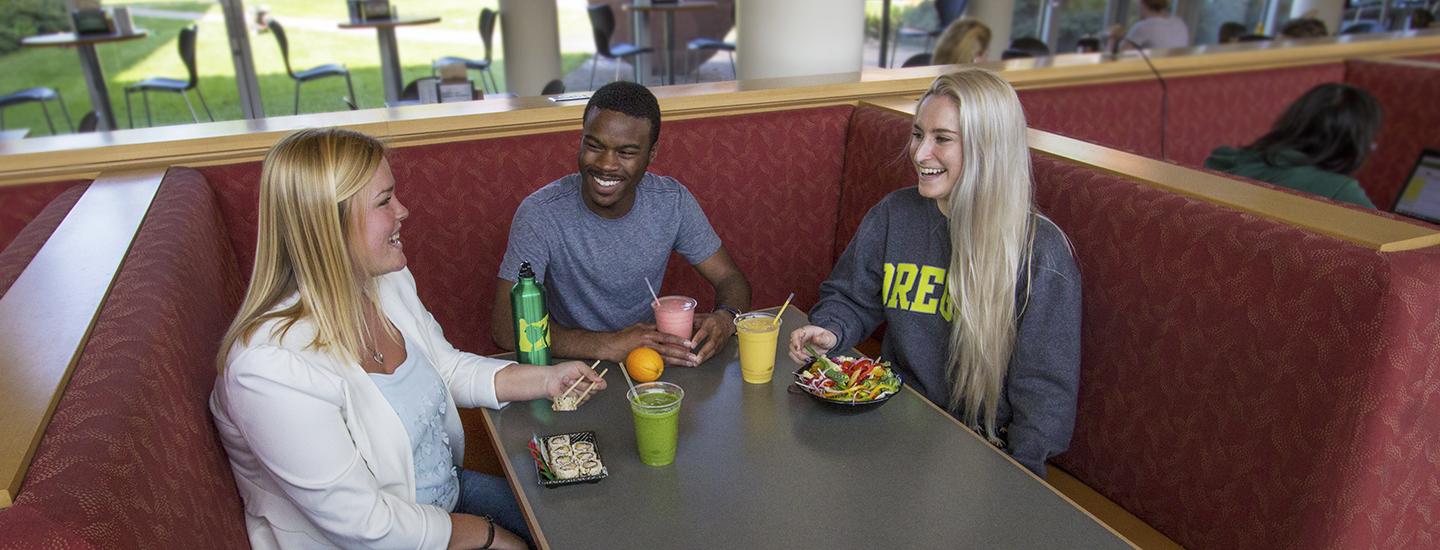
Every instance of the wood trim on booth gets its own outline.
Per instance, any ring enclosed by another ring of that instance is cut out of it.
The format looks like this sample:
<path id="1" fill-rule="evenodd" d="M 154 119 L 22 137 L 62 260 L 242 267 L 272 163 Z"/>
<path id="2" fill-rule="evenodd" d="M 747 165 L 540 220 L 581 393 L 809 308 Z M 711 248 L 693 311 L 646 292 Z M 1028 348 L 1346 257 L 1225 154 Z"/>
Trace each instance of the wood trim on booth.
<path id="1" fill-rule="evenodd" d="M 341 126 L 371 134 L 399 147 L 579 129 L 583 103 L 557 105 L 541 96 L 278 117 L 27 139 L 0 144 L 0 186 L 92 177 L 103 171 L 165 167 L 175 165 L 202 166 L 259 160 L 279 138 L 299 128 Z M 920 92 L 951 65 L 895 69 L 867 69 L 862 72 L 802 77 L 704 83 L 654 88 L 668 120 L 848 104 L 868 98 Z M 1380 58 L 1440 54 L 1440 31 L 1410 31 L 1302 40 L 1201 47 L 1150 52 L 1157 70 L 1167 78 L 1341 62 L 1345 58 Z M 1137 54 L 1124 54 L 1117 59 L 1097 54 L 1066 54 L 1049 58 L 1012 60 L 985 64 L 1003 74 L 1018 90 L 1149 79 L 1154 76 Z"/>
<path id="2" fill-rule="evenodd" d="M 1420 225 L 1378 216 L 1371 213 L 1278 190 L 1097 145 L 1053 133 L 1032 129 L 1028 133 L 1032 153 L 1043 154 L 1124 177 L 1152 187 L 1218 204 L 1384 252 L 1411 250 L 1440 245 L 1440 232 Z M 889 98 L 866 100 L 862 103 L 910 116 L 914 114 L 916 97 L 907 95 Z"/>
<path id="3" fill-rule="evenodd" d="M 5 358 L 4 372 L 0 382 L 0 466 L 0 510 L 10 506 L 21 487 L 29 465 L 119 271 L 165 174 L 164 169 L 121 173 L 107 173 L 96 179 L 0 300 L 0 356 Z"/>

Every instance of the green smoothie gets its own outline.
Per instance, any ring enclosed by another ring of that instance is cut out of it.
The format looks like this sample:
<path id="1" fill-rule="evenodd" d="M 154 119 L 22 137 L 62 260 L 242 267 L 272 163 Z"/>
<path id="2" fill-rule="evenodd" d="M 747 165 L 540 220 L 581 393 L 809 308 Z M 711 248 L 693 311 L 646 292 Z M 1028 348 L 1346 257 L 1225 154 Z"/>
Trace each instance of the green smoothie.
<path id="1" fill-rule="evenodd" d="M 684 392 L 676 385 L 664 382 L 653 382 L 637 385 L 634 391 L 629 394 L 635 427 L 638 452 L 643 463 L 652 466 L 665 466 L 673 463 L 677 448 L 679 411 Z"/>

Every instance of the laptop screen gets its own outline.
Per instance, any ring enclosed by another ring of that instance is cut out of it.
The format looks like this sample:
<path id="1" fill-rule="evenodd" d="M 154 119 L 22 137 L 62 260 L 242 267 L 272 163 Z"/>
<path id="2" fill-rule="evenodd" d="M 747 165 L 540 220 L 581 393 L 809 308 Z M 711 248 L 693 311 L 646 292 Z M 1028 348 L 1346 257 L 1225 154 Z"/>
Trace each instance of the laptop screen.
<path id="1" fill-rule="evenodd" d="M 1402 190 L 1397 199 L 1393 209 L 1395 213 L 1435 223 L 1440 223 L 1440 151 L 1426 149 L 1420 155 L 1406 181 Z"/>

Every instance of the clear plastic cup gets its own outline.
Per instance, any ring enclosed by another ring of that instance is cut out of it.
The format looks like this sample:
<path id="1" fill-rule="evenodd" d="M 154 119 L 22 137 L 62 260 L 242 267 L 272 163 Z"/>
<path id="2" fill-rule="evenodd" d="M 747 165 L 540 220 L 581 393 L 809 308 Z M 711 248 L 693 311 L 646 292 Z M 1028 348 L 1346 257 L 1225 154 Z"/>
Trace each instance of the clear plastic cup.
<path id="1" fill-rule="evenodd" d="M 656 301 L 650 302 L 655 316 L 658 331 L 680 337 L 688 341 L 693 334 L 693 325 L 694 313 L 697 303 L 695 299 L 683 296 L 662 296 Z"/>
<path id="2" fill-rule="evenodd" d="M 678 419 L 684 392 L 679 386 L 668 382 L 657 381 L 639 384 L 627 392 L 633 416 L 638 453 L 642 462 L 655 467 L 666 466 L 674 462 L 678 441 Z"/>
<path id="3" fill-rule="evenodd" d="M 752 312 L 739 315 L 735 321 L 739 346 L 741 372 L 743 380 L 748 383 L 759 384 L 768 384 L 772 379 L 777 350 L 779 327 L 776 321 L 775 314 L 766 312 Z"/>

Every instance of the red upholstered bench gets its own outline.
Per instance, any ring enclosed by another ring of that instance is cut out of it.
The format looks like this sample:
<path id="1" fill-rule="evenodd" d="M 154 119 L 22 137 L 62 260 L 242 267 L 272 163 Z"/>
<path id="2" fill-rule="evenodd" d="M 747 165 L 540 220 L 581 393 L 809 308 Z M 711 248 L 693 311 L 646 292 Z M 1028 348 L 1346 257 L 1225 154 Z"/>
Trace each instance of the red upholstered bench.
<path id="1" fill-rule="evenodd" d="M 43 185 L 14 195 L 0 191 L 7 202 L 3 212 L 12 216 L 5 224 L 20 223 L 21 211 L 29 210 L 29 201 L 57 190 L 59 194 L 28 218 L 8 237 L 0 235 L 0 294 L 4 295 L 67 215 L 88 187 L 88 184 Z M 10 211 L 11 200 L 15 201 L 15 211 Z"/>
<path id="2" fill-rule="evenodd" d="M 57 182 L 0 187 L 0 204 L 5 205 L 0 210 L 0 250 L 4 250 L 19 234 L 22 230 L 62 193 L 88 181 L 64 181 Z M 60 221 L 54 219 L 54 224 L 45 233 L 46 237 Z M 78 198 L 71 198 L 69 202 L 71 207 Z"/>
<path id="3" fill-rule="evenodd" d="M 0 512 L 0 548 L 247 548 L 240 500 L 227 461 L 211 423 L 206 402 L 215 376 L 214 360 L 219 341 L 240 301 L 241 289 L 237 270 L 209 187 L 196 171 L 175 168 L 165 178 L 116 279 L 45 432 L 13 506 Z"/>
<path id="4" fill-rule="evenodd" d="M 1440 387 L 1430 382 L 1440 375 L 1440 291 L 1440 247 L 1386 253 L 1209 202 L 1172 193 L 1070 161 L 1035 154 L 1036 203 L 1072 238 L 1083 279 L 1084 307 L 1080 406 L 1073 445 L 1055 463 L 1183 546 L 1198 548 L 1323 548 L 1435 546 L 1440 529 L 1430 514 L 1440 502 Z M 886 192 L 912 182 L 909 167 L 892 161 L 908 136 L 910 117 L 862 104 L 852 117 L 848 147 L 838 242 L 848 241 L 865 209 Z"/>

